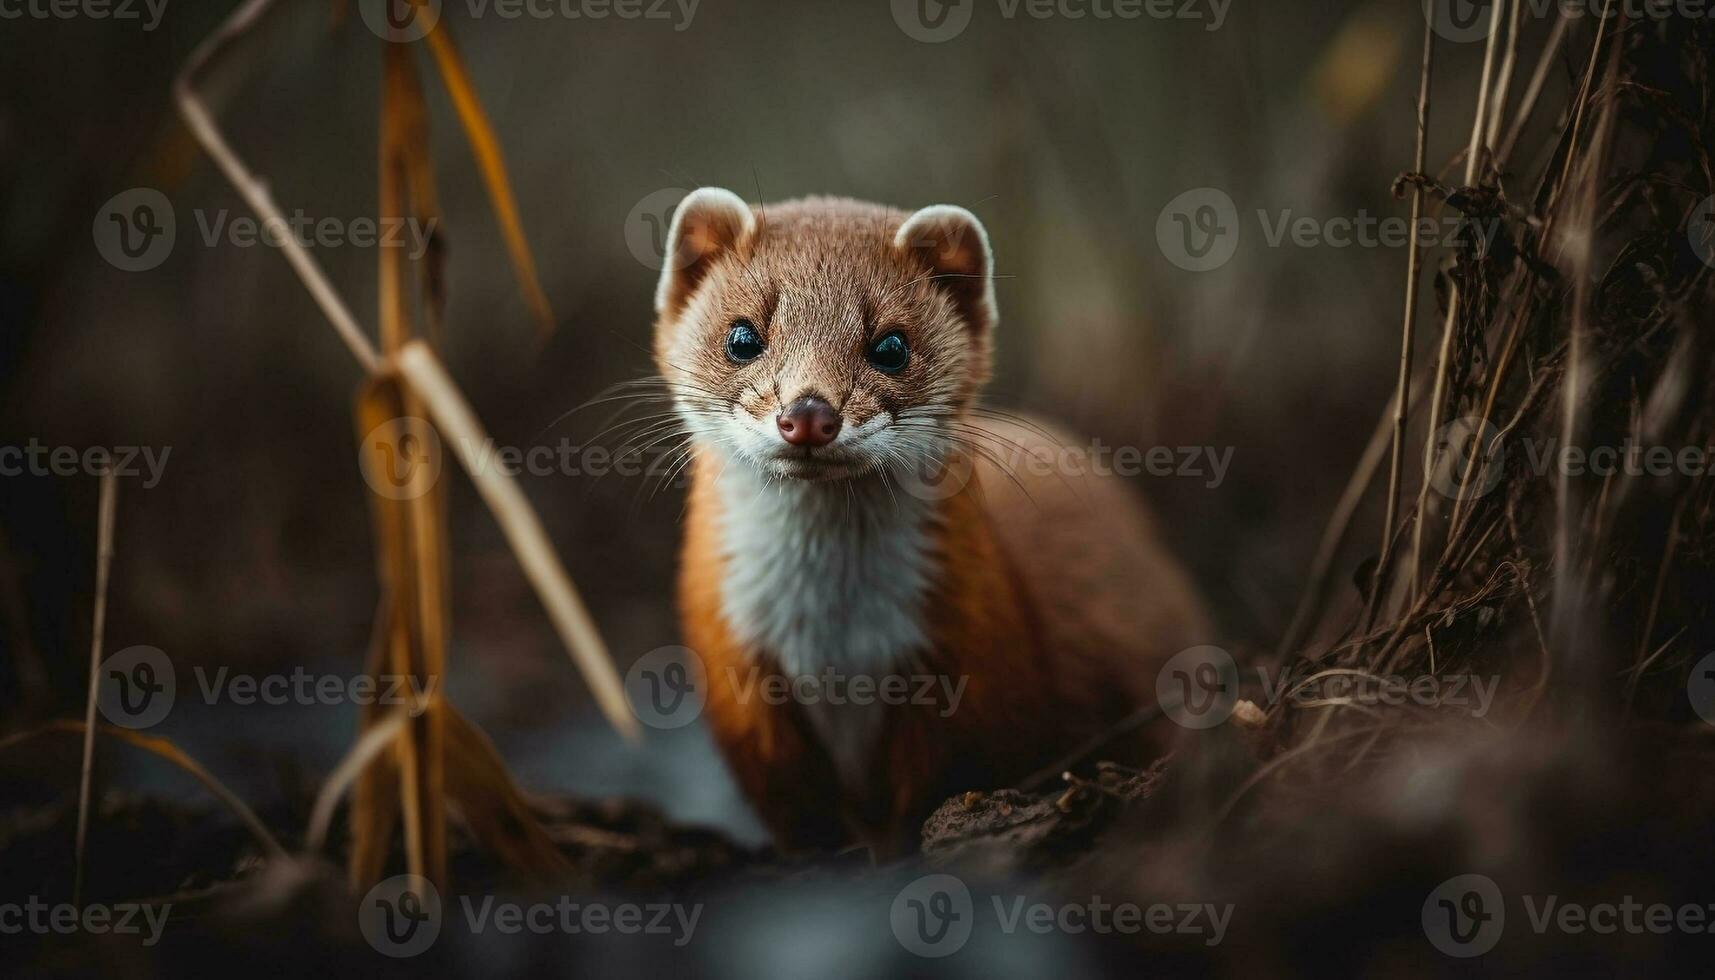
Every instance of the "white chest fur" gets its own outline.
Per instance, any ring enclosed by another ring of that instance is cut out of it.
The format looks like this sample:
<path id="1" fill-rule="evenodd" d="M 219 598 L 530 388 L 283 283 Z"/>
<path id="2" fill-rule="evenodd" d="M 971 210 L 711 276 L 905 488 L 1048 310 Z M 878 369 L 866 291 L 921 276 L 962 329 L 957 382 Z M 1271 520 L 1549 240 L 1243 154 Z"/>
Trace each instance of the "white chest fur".
<path id="1" fill-rule="evenodd" d="M 930 545 L 933 504 L 870 481 L 813 483 L 767 478 L 737 460 L 718 476 L 721 505 L 720 527 L 726 574 L 722 584 L 723 613 L 739 638 L 778 657 L 780 669 L 791 677 L 837 677 L 846 688 L 854 676 L 878 678 L 896 672 L 929 647 L 924 611 L 933 562 Z M 886 705 L 833 704 L 834 690 L 825 686 L 803 706 L 843 776 L 851 782 L 864 772 Z"/>

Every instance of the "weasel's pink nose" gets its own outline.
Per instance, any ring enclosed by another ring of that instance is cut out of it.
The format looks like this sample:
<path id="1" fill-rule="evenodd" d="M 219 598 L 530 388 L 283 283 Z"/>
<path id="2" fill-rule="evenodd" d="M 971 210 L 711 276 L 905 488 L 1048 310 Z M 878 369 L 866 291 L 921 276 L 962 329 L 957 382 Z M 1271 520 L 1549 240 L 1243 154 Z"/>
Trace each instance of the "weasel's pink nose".
<path id="1" fill-rule="evenodd" d="M 796 446 L 820 447 L 831 443 L 838 434 L 842 426 L 842 419 L 829 403 L 819 398 L 807 397 L 792 403 L 777 419 L 777 425 L 783 439 L 789 444 Z"/>

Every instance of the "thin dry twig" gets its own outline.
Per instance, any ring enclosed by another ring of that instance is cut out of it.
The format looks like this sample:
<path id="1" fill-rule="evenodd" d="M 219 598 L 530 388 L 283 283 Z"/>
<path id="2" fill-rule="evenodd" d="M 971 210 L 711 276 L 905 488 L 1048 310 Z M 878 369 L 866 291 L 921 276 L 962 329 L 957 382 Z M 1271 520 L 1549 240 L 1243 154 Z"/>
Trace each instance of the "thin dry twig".
<path id="1" fill-rule="evenodd" d="M 1447 292 L 1447 308 L 1438 355 L 1435 381 L 1429 407 L 1429 419 L 1423 456 L 1425 481 L 1429 479 L 1437 462 L 1437 437 L 1451 359 L 1454 334 L 1458 316 L 1460 292 L 1451 282 Z M 1464 187 L 1475 186 L 1478 177 L 1485 123 L 1503 6 L 1497 2 L 1492 8 L 1490 27 L 1478 92 L 1478 100 L 1465 159 Z M 1409 568 L 1410 591 L 1416 591 L 1421 568 L 1423 535 L 1426 516 L 1427 495 L 1419 497 L 1413 533 L 1413 542 Z"/>
<path id="2" fill-rule="evenodd" d="M 114 726 L 102 725 L 99 730 L 104 737 L 118 740 L 165 759 L 194 777 L 243 822 L 270 857 L 283 857 L 287 852 L 254 812 L 235 794 L 169 739 Z M 0 739 L 0 754 L 24 742 L 46 734 L 83 734 L 87 728 L 83 722 L 74 720 L 59 720 Z"/>
<path id="3" fill-rule="evenodd" d="M 271 227 L 289 227 L 285 215 L 274 202 L 265 182 L 256 177 L 231 149 L 196 87 L 204 70 L 219 52 L 251 30 L 272 6 L 275 0 L 247 0 L 195 49 L 174 83 L 175 98 L 182 117 L 195 137 L 248 204 Z M 277 236 L 283 254 L 340 337 L 367 373 L 375 373 L 379 360 L 374 347 L 313 256 L 292 235 Z"/>
<path id="4" fill-rule="evenodd" d="M 1558 18 L 1538 61 L 1507 136 L 1496 156 L 1496 166 L 1500 167 L 1510 160 L 1512 151 L 1523 128 L 1530 118 L 1547 78 L 1548 73 L 1566 35 L 1569 19 Z"/>
<path id="5" fill-rule="evenodd" d="M 72 903 L 80 909 L 85 873 L 86 848 L 91 809 L 95 742 L 97 726 L 95 720 L 100 682 L 99 669 L 104 642 L 107 600 L 113 549 L 116 504 L 117 472 L 111 468 L 101 476 L 98 507 L 97 568 L 86 702 L 75 848 L 75 865 Z"/>
<path id="6" fill-rule="evenodd" d="M 640 733 L 606 647 L 576 589 L 551 546 L 537 516 L 514 479 L 501 468 L 490 465 L 481 457 L 481 447 L 491 443 L 469 406 L 432 351 L 420 339 L 406 342 L 394 360 L 400 374 L 421 398 L 437 428 L 444 432 L 454 451 L 499 524 L 574 662 L 580 667 L 608 721 L 626 737 L 636 740 Z"/>
<path id="7" fill-rule="evenodd" d="M 347 790 L 368 767 L 372 761 L 389 747 L 411 719 L 411 707 L 402 705 L 365 731 L 323 783 L 311 812 L 304 849 L 311 853 L 320 853 L 324 848 L 335 807 Z"/>
<path id="8" fill-rule="evenodd" d="M 544 337 L 554 328 L 554 318 L 548 299 L 540 284 L 534 258 L 526 239 L 498 139 L 470 81 L 469 75 L 444 23 L 437 21 L 426 39 L 467 137 L 486 186 L 522 291 Z"/>
<path id="9" fill-rule="evenodd" d="M 1369 590 L 1365 620 L 1366 630 L 1373 622 L 1378 602 L 1390 578 L 1410 404 L 1410 379 L 1415 337 L 1420 272 L 1419 227 L 1423 204 L 1422 184 L 1413 183 L 1405 293 L 1397 390 L 1394 400 L 1394 418 L 1389 476 L 1381 553 Z M 1430 0 L 1424 29 L 1420 72 L 1413 174 L 1425 171 L 1433 52 L 1434 0 Z"/>
<path id="10" fill-rule="evenodd" d="M 1521 10 L 1520 0 L 1511 0 L 1506 49 L 1496 80 L 1494 93 L 1490 101 L 1490 110 L 1485 134 L 1484 143 L 1492 152 L 1497 143 L 1498 131 L 1505 112 L 1506 102 L 1516 62 Z"/>

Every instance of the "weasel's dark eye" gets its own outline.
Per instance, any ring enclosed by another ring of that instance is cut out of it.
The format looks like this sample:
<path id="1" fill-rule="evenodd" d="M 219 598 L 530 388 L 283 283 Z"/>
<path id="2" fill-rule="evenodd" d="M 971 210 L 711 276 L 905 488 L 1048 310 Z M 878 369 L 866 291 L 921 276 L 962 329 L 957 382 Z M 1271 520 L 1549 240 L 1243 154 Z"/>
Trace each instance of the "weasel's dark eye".
<path id="1" fill-rule="evenodd" d="M 755 327 L 749 320 L 739 319 L 732 325 L 726 340 L 726 352 L 729 358 L 736 363 L 747 363 L 761 356 L 764 351 L 764 345 Z"/>
<path id="2" fill-rule="evenodd" d="M 909 361 L 910 351 L 904 336 L 899 332 L 895 331 L 884 335 L 873 343 L 866 353 L 867 362 L 877 370 L 887 374 L 897 373 L 905 368 Z"/>

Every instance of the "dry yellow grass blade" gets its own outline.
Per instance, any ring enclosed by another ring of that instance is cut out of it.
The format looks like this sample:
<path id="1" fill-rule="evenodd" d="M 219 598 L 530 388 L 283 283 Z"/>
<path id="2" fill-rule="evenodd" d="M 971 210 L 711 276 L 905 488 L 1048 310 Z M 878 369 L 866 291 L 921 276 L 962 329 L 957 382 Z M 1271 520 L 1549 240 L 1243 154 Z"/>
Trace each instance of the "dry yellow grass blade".
<path id="1" fill-rule="evenodd" d="M 392 598 L 385 626 L 385 668 L 376 671 L 401 676 L 414 675 L 412 651 L 417 594 L 410 545 L 409 510 L 399 502 L 371 489 L 377 551 L 377 570 L 383 592 Z M 429 860 L 424 835 L 424 807 L 421 795 L 420 747 L 415 726 L 404 726 L 394 743 L 396 795 L 403 823 L 406 869 L 412 874 L 424 877 Z M 402 167 L 397 158 L 396 86 L 392 82 L 399 53 L 387 45 L 378 141 L 379 209 L 382 216 L 396 216 L 403 211 Z M 395 249 L 379 249 L 378 254 L 378 313 L 382 351 L 395 351 L 410 334 L 404 286 L 404 257 Z M 371 377 L 360 391 L 356 413 L 358 444 L 367 447 L 369 434 L 406 415 L 396 382 L 388 377 Z M 384 861 L 392 827 L 378 828 L 372 820 L 355 821 L 353 854 L 380 855 Z M 379 840 L 360 839 L 358 835 L 379 831 L 385 835 Z M 361 728 L 366 730 L 375 715 L 365 712 Z M 358 880 L 353 885 L 361 888 L 370 882 Z"/>
<path id="2" fill-rule="evenodd" d="M 410 278 L 407 272 L 415 272 L 421 288 L 421 311 L 428 327 L 426 336 L 438 345 L 445 299 L 445 253 L 432 158 L 430 154 L 428 109 L 410 51 L 406 45 L 388 44 L 385 49 L 379 153 L 382 186 L 381 213 L 387 218 L 412 219 L 427 238 L 423 259 L 414 269 L 398 262 L 401 278 Z M 390 349 L 388 325 L 383 321 L 383 349 Z M 399 297 L 403 303 L 406 293 L 401 286 Z"/>
<path id="3" fill-rule="evenodd" d="M 401 732 L 411 719 L 409 706 L 400 706 L 376 724 L 368 725 L 356 743 L 324 782 L 312 809 L 305 840 L 305 850 L 316 855 L 323 851 L 334 810 L 339 800 Z"/>
<path id="4" fill-rule="evenodd" d="M 509 775 L 503 761 L 486 735 L 448 706 L 446 713 L 448 795 L 458 806 L 475 840 L 515 871 L 537 880 L 563 879 L 574 871 L 569 861 L 548 836 Z"/>
<path id="5" fill-rule="evenodd" d="M 194 50 L 174 83 L 175 100 L 187 127 L 252 209 L 267 224 L 289 225 L 283 211 L 275 204 L 266 181 L 254 175 L 232 149 L 196 86 L 204 70 L 231 44 L 252 30 L 273 5 L 275 0 L 247 0 Z M 367 373 L 376 371 L 379 360 L 372 344 L 309 250 L 291 236 L 283 236 L 278 243 L 282 253 L 347 347 Z"/>
<path id="6" fill-rule="evenodd" d="M 448 799 L 458 806 L 476 842 L 493 853 L 510 868 L 532 879 L 561 880 L 572 873 L 573 867 L 542 827 L 505 769 L 504 763 L 486 735 L 442 701 L 447 719 L 447 747 Z M 411 722 L 412 705 L 399 706 L 368 728 L 323 784 L 313 808 L 305 841 L 305 851 L 316 855 L 324 850 L 338 801 L 369 769 L 381 767 L 387 750 Z"/>
<path id="7" fill-rule="evenodd" d="M 426 870 L 429 879 L 443 886 L 447 885 L 445 738 L 446 702 L 441 695 L 446 677 L 447 613 L 449 602 L 446 593 L 446 539 L 443 493 L 438 486 L 432 493 L 407 501 L 414 557 L 414 581 L 417 591 L 415 634 L 417 659 L 411 665 L 413 675 L 434 685 L 429 703 L 413 722 L 421 750 L 417 760 Z M 407 411 L 421 411 L 407 391 Z"/>
<path id="8" fill-rule="evenodd" d="M 640 736 L 636 721 L 629 709 L 621 682 L 602 639 L 526 497 L 509 474 L 485 461 L 479 454 L 490 441 L 463 397 L 430 348 L 420 341 L 410 341 L 395 355 L 394 363 L 449 443 L 499 524 L 526 575 L 540 597 L 573 662 L 580 668 L 605 716 L 614 727 L 633 742 Z"/>
<path id="9" fill-rule="evenodd" d="M 383 149 L 384 161 L 390 152 L 394 166 L 401 168 L 408 209 L 425 238 L 426 249 L 416 269 L 426 336 L 437 349 L 441 344 L 445 302 L 445 239 L 443 235 L 430 144 L 428 109 L 416 69 L 406 45 L 387 45 L 385 109 L 391 120 L 392 150 Z"/>
<path id="10" fill-rule="evenodd" d="M 384 656 L 372 659 L 372 671 L 434 683 L 438 689 L 445 667 L 444 537 L 440 527 L 441 490 L 432 484 L 407 499 L 392 499 L 372 491 L 380 587 L 390 599 L 382 626 Z M 403 817 L 407 869 L 442 886 L 446 885 L 444 776 L 442 770 L 440 709 L 433 703 L 395 739 L 398 815 Z M 395 378 L 385 376 L 368 381 L 360 394 L 356 414 L 360 440 L 369 451 L 368 434 L 405 418 L 421 416 Z M 359 885 L 358 870 L 386 853 L 392 822 L 361 813 L 353 822 L 353 875 Z M 374 712 L 364 712 L 364 729 L 377 720 Z"/>
<path id="11" fill-rule="evenodd" d="M 481 431 L 458 392 L 425 347 L 431 372 L 406 388 L 395 374 L 396 355 L 422 346 L 413 327 L 408 281 L 413 270 L 422 275 L 422 310 L 432 337 L 438 332 L 444 296 L 440 239 L 432 230 L 428 262 L 414 269 L 385 249 L 380 259 L 380 352 L 370 342 L 306 248 L 287 242 L 285 256 L 372 381 L 360 394 L 356 412 L 360 441 L 378 426 L 398 419 L 432 417 L 465 433 Z M 395 826 L 403 822 L 408 869 L 444 884 L 446 796 L 443 745 L 450 708 L 437 696 L 421 716 L 376 741 L 392 747 L 353 767 L 349 873 L 354 887 L 377 878 L 385 867 Z M 384 598 L 367 669 L 440 680 L 446 661 L 449 566 L 444 491 L 434 488 L 401 501 L 374 494 L 378 574 Z M 522 493 L 497 473 L 472 475 L 609 720 L 629 738 L 638 735 L 604 645 Z M 404 45 L 386 47 L 380 137 L 380 214 L 439 224 L 428 137 L 428 114 L 415 70 Z M 496 136 L 444 25 L 431 32 L 429 45 L 478 162 L 527 302 L 546 333 L 554 322 L 523 231 Z M 228 144 L 195 86 L 201 75 L 233 42 L 256 27 L 275 0 L 246 0 L 193 53 L 175 84 L 178 105 L 194 135 L 258 215 L 280 217 L 263 180 L 251 173 Z M 504 794 L 486 802 L 471 795 L 511 785 L 498 758 L 478 732 L 475 745 L 454 748 L 480 770 L 462 783 L 461 807 L 497 833 L 525 834 L 525 843 L 495 841 L 497 847 L 539 863 L 550 860 L 529 838 L 547 838 L 531 820 L 512 828 L 506 821 L 529 815 Z M 375 710 L 364 709 L 365 731 L 380 723 Z M 460 721 L 459 733 L 476 731 Z"/>
<path id="12" fill-rule="evenodd" d="M 284 857 L 285 850 L 257 816 L 246 804 L 197 762 L 168 739 L 113 726 L 103 725 L 99 727 L 101 736 L 118 740 L 163 758 L 193 776 L 240 819 L 271 857 Z M 46 734 L 84 734 L 87 729 L 86 723 L 76 720 L 59 720 L 0 739 L 0 752 L 4 752 L 21 743 Z"/>
<path id="13" fill-rule="evenodd" d="M 347 819 L 351 844 L 347 866 L 348 880 L 354 890 L 364 889 L 380 878 L 385 866 L 393 830 L 400 817 L 399 768 L 392 755 L 384 755 L 359 771 Z M 366 669 L 372 677 L 384 672 L 390 656 L 391 633 L 394 622 L 393 601 L 385 588 L 378 605 Z M 375 726 L 381 708 L 372 702 L 360 708 L 360 730 L 367 731 Z"/>
<path id="14" fill-rule="evenodd" d="M 385 591 L 395 599 L 387 629 L 390 672 L 438 684 L 445 674 L 447 588 L 444 497 L 440 487 L 432 483 L 400 499 L 374 494 L 378 556 Z M 380 214 L 386 217 L 423 216 L 425 204 L 432 208 L 432 181 L 428 156 L 426 109 L 407 48 L 388 44 L 385 49 L 378 156 Z M 443 766 L 443 710 L 433 702 L 394 739 L 408 869 L 447 888 L 445 776 Z M 413 271 L 400 249 L 382 249 L 378 255 L 380 336 L 383 351 L 391 353 L 415 334 L 408 284 Z M 359 398 L 360 439 L 399 418 L 420 418 L 424 414 L 414 394 L 400 387 L 395 377 L 385 376 L 371 380 Z M 367 841 L 353 850 L 368 855 L 384 851 L 384 842 Z M 375 829 L 371 820 L 354 824 L 365 834 Z"/>
<path id="15" fill-rule="evenodd" d="M 592 662 L 589 651 L 606 651 L 597 635 L 592 643 L 583 642 L 584 635 L 592 633 L 587 616 L 541 532 L 540 526 L 516 487 L 491 491 L 508 507 L 521 508 L 526 517 L 500 518 L 509 535 L 536 539 L 529 552 L 520 552 L 519 557 L 546 604 L 573 658 L 596 687 L 598 701 L 616 728 L 635 739 L 636 725 L 624 706 L 617 678 L 604 655 L 599 663 Z M 248 0 L 195 50 L 176 84 L 180 108 L 200 142 L 258 213 L 275 218 L 279 215 L 260 180 L 253 176 L 230 148 L 194 86 L 203 69 L 237 39 L 250 31 L 274 0 Z M 288 255 L 298 274 L 365 369 L 372 373 L 379 369 L 378 357 L 316 264 L 306 255 Z M 489 131 L 450 40 L 438 29 L 429 35 L 439 63 L 456 67 L 456 74 L 444 75 L 459 104 L 475 108 L 484 132 Z M 480 431 L 450 380 L 446 388 L 473 427 Z M 498 151 L 492 152 L 491 161 L 500 164 Z M 493 149 L 492 133 L 485 144 Z M 503 200 L 511 204 L 509 188 Z M 516 219 L 516 207 L 507 208 Z"/>
<path id="16" fill-rule="evenodd" d="M 437 23 L 427 36 L 428 43 L 480 169 L 505 240 L 522 291 L 544 337 L 553 331 L 555 317 L 539 282 L 535 261 L 524 233 L 497 136 L 475 92 L 473 84 L 443 20 Z"/>
<path id="17" fill-rule="evenodd" d="M 73 904 L 80 907 L 85 871 L 86 846 L 91 804 L 96 726 L 95 720 L 100 682 L 99 668 L 104 641 L 107 596 L 113 550 L 117 479 L 116 471 L 110 470 L 101 477 L 98 508 L 97 568 L 83 741 L 75 848 Z"/>

